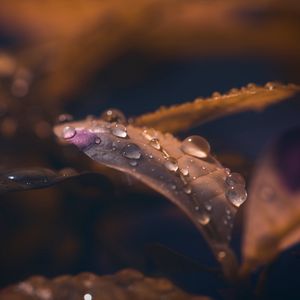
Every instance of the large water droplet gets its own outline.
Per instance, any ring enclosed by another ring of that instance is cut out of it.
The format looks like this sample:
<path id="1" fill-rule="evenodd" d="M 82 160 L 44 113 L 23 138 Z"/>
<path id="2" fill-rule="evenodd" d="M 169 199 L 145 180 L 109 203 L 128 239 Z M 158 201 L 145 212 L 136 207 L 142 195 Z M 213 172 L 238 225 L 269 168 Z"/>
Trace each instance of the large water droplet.
<path id="1" fill-rule="evenodd" d="M 73 127 L 69 126 L 65 126 L 63 129 L 63 137 L 64 139 L 68 139 L 73 138 L 76 134 L 76 129 Z"/>
<path id="2" fill-rule="evenodd" d="M 112 127 L 112 134 L 118 137 L 122 138 L 126 138 L 127 136 L 127 130 L 125 126 L 121 124 L 114 124 L 116 125 Z"/>
<path id="3" fill-rule="evenodd" d="M 233 172 L 234 173 L 229 174 L 227 178 L 226 177 L 226 181 L 227 185 L 231 186 L 240 185 L 245 186 L 245 180 L 241 174 Z"/>
<path id="4" fill-rule="evenodd" d="M 107 122 L 112 123 L 114 123 L 113 122 L 126 124 L 126 119 L 124 115 L 120 110 L 114 109 L 109 109 L 102 113 L 101 118 L 102 119 Z"/>
<path id="5" fill-rule="evenodd" d="M 189 155 L 194 156 L 200 158 L 206 158 L 210 151 L 210 146 L 208 142 L 203 138 L 199 136 L 190 136 L 183 141 L 181 145 L 181 150 L 185 153 Z"/>
<path id="6" fill-rule="evenodd" d="M 130 159 L 134 159 L 136 160 L 140 159 L 141 155 L 141 151 L 139 147 L 137 145 L 133 144 L 128 144 L 123 150 L 123 156 Z"/>
<path id="7" fill-rule="evenodd" d="M 161 150 L 161 146 L 159 140 L 157 138 L 153 138 L 152 140 L 151 138 L 150 145 L 157 150 Z"/>
<path id="8" fill-rule="evenodd" d="M 235 185 L 237 186 L 231 187 L 229 188 L 226 193 L 227 198 L 234 206 L 238 207 L 241 205 L 246 201 L 247 197 L 247 193 L 245 189 L 242 185 Z"/>
<path id="9" fill-rule="evenodd" d="M 165 167 L 170 171 L 175 172 L 177 171 L 179 167 L 178 168 L 178 163 L 176 159 L 172 157 L 168 157 L 165 162 Z"/>

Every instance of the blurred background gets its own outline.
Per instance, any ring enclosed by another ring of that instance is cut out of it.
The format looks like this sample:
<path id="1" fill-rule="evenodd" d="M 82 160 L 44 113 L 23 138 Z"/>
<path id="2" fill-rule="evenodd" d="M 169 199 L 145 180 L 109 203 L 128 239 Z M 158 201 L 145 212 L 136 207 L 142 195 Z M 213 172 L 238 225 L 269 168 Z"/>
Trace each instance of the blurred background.
<path id="1" fill-rule="evenodd" d="M 53 0 L 37 1 L 0 0 L 0 169 L 2 173 L 12 169 L 23 168 L 30 170 L 35 167 L 58 170 L 69 167 L 82 171 L 96 170 L 97 166 L 74 148 L 58 146 L 52 132 L 52 127 L 63 112 L 79 118 L 89 115 L 99 115 L 108 108 L 118 108 L 128 117 L 137 116 L 163 106 L 190 101 L 200 96 L 208 96 L 217 91 L 222 93 L 249 83 L 264 84 L 269 81 L 300 83 L 300 3 L 296 0 L 210 0 L 125 0 Z M 226 289 L 223 282 L 209 273 L 177 267 L 177 272 L 164 265 L 159 244 L 184 254 L 206 266 L 215 266 L 214 260 L 201 236 L 183 214 L 161 197 L 130 181 L 120 178 L 114 182 L 108 170 L 106 175 L 85 175 L 67 180 L 47 189 L 14 192 L 1 195 L 0 208 L 0 286 L 3 287 L 37 274 L 53 277 L 62 274 L 76 274 L 83 271 L 105 274 L 127 267 L 134 267 L 150 275 L 160 275 L 171 278 L 178 285 L 189 291 L 219 297 L 221 291 Z M 184 133 L 180 137 L 193 133 L 202 135 L 210 141 L 213 150 L 225 165 L 250 177 L 254 162 L 266 144 L 284 130 L 300 124 L 300 105 L 295 98 L 269 108 L 260 114 L 251 112 L 225 117 Z M 297 288 L 300 276 L 294 276 L 300 269 L 300 251 L 293 250 L 296 254 L 292 257 L 283 256 L 273 268 L 274 272 L 267 286 L 266 296 L 271 297 Z M 239 249 L 239 224 L 233 244 Z M 291 275 L 283 282 L 280 274 Z"/>

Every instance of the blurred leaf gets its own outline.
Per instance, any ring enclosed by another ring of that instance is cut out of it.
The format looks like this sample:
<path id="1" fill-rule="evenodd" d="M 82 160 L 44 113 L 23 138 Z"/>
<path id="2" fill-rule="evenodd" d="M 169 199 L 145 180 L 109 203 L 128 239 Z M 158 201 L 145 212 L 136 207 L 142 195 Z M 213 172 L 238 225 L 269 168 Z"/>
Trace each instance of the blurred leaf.
<path id="1" fill-rule="evenodd" d="M 262 264 L 268 263 L 272 260 L 282 251 L 295 244 L 300 242 L 300 129 L 295 129 L 286 133 L 278 140 L 273 144 L 272 148 L 267 151 L 257 164 L 257 169 L 250 188 L 250 195 L 245 208 L 245 218 L 244 239 L 242 249 L 244 262 L 242 272 L 247 272 Z"/>
<path id="2" fill-rule="evenodd" d="M 99 163 L 128 174 L 132 176 L 163 195 L 180 208 L 191 220 L 201 232 L 211 247 L 216 257 L 223 266 L 226 275 L 230 276 L 235 268 L 235 258 L 229 246 L 234 219 L 238 207 L 247 198 L 243 183 L 236 182 L 235 177 L 229 170 L 224 168 L 209 152 L 205 153 L 205 157 L 199 158 L 198 153 L 190 153 L 184 146 L 190 146 L 190 141 L 181 142 L 169 134 L 163 134 L 152 129 L 144 129 L 130 125 L 126 127 L 119 123 L 110 123 L 100 120 L 87 118 L 85 121 L 71 122 L 56 126 L 54 130 L 57 136 L 65 142 L 74 144 L 88 156 Z M 199 144 L 197 151 L 204 151 Z M 204 144 L 204 148 L 210 145 Z"/>
<path id="3" fill-rule="evenodd" d="M 38 300 L 49 299 L 59 299 L 63 300 L 76 299 L 93 299 L 98 300 L 102 299 L 111 300 L 121 300 L 128 299 L 133 300 L 141 299 L 154 300 L 162 298 L 168 300 L 208 300 L 212 298 L 201 296 L 195 296 L 188 294 L 177 287 L 170 281 L 164 278 L 154 278 L 146 277 L 141 273 L 132 269 L 125 269 L 113 275 L 99 276 L 89 273 L 82 273 L 76 276 L 71 276 L 67 275 L 57 277 L 52 280 L 39 276 L 32 277 L 27 280 L 5 289 L 0 292 L 0 300 L 13 299 L 27 300 L 34 299 Z"/>
<path id="4" fill-rule="evenodd" d="M 152 127 L 164 132 L 170 132 L 174 133 L 190 129 L 208 121 L 228 115 L 240 112 L 251 110 L 259 111 L 270 105 L 277 103 L 293 96 L 300 90 L 300 86 L 289 84 L 290 85 L 285 85 L 274 83 L 267 83 L 264 87 L 260 87 L 253 84 L 248 84 L 248 86 L 240 89 L 232 89 L 229 93 L 222 95 L 219 93 L 213 93 L 211 97 L 206 99 L 199 98 L 192 102 L 172 106 L 168 108 L 162 108 L 152 113 L 145 114 L 136 118 L 133 123 L 137 126 L 143 126 Z"/>

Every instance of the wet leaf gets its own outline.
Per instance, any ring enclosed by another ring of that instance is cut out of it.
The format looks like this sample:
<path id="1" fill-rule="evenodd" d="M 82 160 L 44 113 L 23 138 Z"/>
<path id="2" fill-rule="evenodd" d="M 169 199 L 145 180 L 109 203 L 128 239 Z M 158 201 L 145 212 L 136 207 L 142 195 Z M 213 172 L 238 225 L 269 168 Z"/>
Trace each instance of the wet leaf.
<path id="1" fill-rule="evenodd" d="M 234 256 L 229 247 L 234 218 L 238 207 L 245 201 L 247 196 L 242 177 L 236 173 L 232 173 L 226 169 L 210 154 L 208 142 L 201 137 L 193 136 L 181 142 L 170 134 L 163 134 L 152 129 L 141 128 L 130 125 L 126 127 L 119 123 L 110 123 L 100 120 L 87 118 L 85 121 L 71 122 L 56 126 L 54 130 L 57 136 L 65 142 L 73 144 L 95 161 L 132 176 L 163 195 L 180 208 L 191 220 L 202 233 L 210 245 L 216 257 L 222 264 L 226 272 L 231 272 L 235 265 Z"/>
<path id="2" fill-rule="evenodd" d="M 300 86 L 292 85 L 293 84 L 285 85 L 274 83 L 268 83 L 263 87 L 257 86 L 253 84 L 248 84 L 247 86 L 240 89 L 233 89 L 226 94 L 222 95 L 219 93 L 213 93 L 211 97 L 206 99 L 199 98 L 192 102 L 176 105 L 166 108 L 162 108 L 152 113 L 148 113 L 138 117 L 134 121 L 135 126 L 144 126 L 153 127 L 161 131 L 174 133 L 186 130 L 212 120 L 228 115 L 245 111 L 252 110 L 259 111 L 270 105 L 277 103 L 293 96 L 300 90 Z"/>
<path id="3" fill-rule="evenodd" d="M 154 300 L 162 298 L 168 300 L 208 300 L 212 298 L 201 296 L 196 296 L 188 294 L 177 287 L 170 281 L 164 278 L 156 278 L 146 277 L 141 273 L 132 269 L 125 269 L 112 275 L 100 276 L 90 273 L 82 273 L 76 276 L 72 276 L 66 275 L 57 277 L 51 280 L 41 276 L 32 277 L 27 280 L 7 288 L 0 293 L 0 299 L 17 299 L 24 300 L 35 299 L 39 300 L 48 299 L 59 299 L 63 300 L 76 299 L 82 299 L 86 300 L 97 299 L 117 300 L 130 299 L 130 300 L 141 299 Z"/>
<path id="4" fill-rule="evenodd" d="M 267 263 L 274 259 L 280 252 L 297 243 L 300 241 L 300 128 L 289 131 L 277 140 L 257 164 L 257 169 L 250 188 L 250 194 L 249 199 L 245 208 L 245 218 L 244 239 L 242 248 L 244 263 L 242 271 L 246 272 L 257 267 L 259 265 Z"/>

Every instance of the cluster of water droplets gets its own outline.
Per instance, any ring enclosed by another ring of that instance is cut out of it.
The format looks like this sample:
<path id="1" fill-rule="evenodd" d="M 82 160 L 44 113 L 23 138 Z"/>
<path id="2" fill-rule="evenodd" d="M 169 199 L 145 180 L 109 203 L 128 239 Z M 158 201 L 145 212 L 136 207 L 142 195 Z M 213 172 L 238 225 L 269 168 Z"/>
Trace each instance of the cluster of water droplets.
<path id="1" fill-rule="evenodd" d="M 245 180 L 241 174 L 233 172 L 232 174 L 228 169 L 227 171 L 228 176 L 225 181 L 226 187 L 226 196 L 229 201 L 235 206 L 238 207 L 240 206 L 246 201 L 247 197 L 247 192 L 245 188 Z"/>

